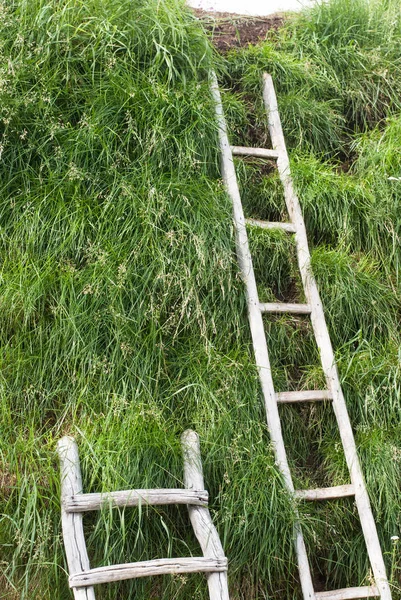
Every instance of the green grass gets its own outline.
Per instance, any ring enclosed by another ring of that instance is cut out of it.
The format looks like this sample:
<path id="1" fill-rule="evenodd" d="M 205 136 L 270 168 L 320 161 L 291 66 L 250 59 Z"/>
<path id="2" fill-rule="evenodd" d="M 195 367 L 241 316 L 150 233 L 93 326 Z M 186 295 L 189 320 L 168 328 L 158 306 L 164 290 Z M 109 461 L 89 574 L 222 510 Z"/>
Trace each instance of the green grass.
<path id="1" fill-rule="evenodd" d="M 260 94 L 257 101 L 253 96 L 259 92 L 261 70 L 272 73 L 280 98 L 281 116 L 288 145 L 328 156 L 349 156 L 351 136 L 356 132 L 373 127 L 391 114 L 396 114 L 401 110 L 399 73 L 400 59 L 398 49 L 401 38 L 401 25 L 399 3 L 394 0 L 355 0 L 332 0 L 328 2 L 320 2 L 312 9 L 289 19 L 283 29 L 278 32 L 270 32 L 265 42 L 248 48 L 235 49 L 228 53 L 228 69 L 224 82 L 228 89 L 235 89 L 235 82 L 241 81 L 241 91 L 249 117 L 258 127 L 265 122 Z M 241 111 L 232 98 L 229 102 L 233 115 Z"/>
<path id="2" fill-rule="evenodd" d="M 233 585 L 256 591 L 280 580 L 287 586 L 288 563 L 295 573 L 292 552 L 292 510 L 274 466 L 247 335 L 244 301 L 234 256 L 230 204 L 217 177 L 216 131 L 207 80 L 212 54 L 202 29 L 177 1 L 136 3 L 22 2 L 7 6 L 0 35 L 6 63 L 2 92 L 1 275 L 1 395 L 2 517 L 1 525 L 2 597 L 37 598 L 69 598 L 60 526 L 59 481 L 55 444 L 60 435 L 71 432 L 79 442 L 86 491 L 138 487 L 171 487 L 182 483 L 182 463 L 179 438 L 185 427 L 194 427 L 201 435 L 207 485 L 210 490 L 214 515 L 232 563 Z M 140 512 L 132 510 L 85 517 L 85 528 L 92 565 L 198 553 L 185 509 L 151 510 Z M 185 586 L 181 577 L 106 586 L 97 593 L 100 598 L 159 596 L 163 598 L 203 598 L 206 590 L 204 578 L 188 577 Z M 256 491 L 252 483 L 264 474 L 270 483 Z M 268 517 L 261 529 L 259 511 Z"/>
<path id="3" fill-rule="evenodd" d="M 233 142 L 269 145 L 260 92 L 261 71 L 273 71 L 296 185 L 300 195 L 311 243 L 313 267 L 318 280 L 389 572 L 399 598 L 400 554 L 391 536 L 400 534 L 400 258 L 401 138 L 399 57 L 400 23 L 396 3 L 332 1 L 287 22 L 285 28 L 260 45 L 232 52 L 225 63 L 215 56 L 201 27 L 179 0 L 138 1 L 10 0 L 0 6 L 0 172 L 0 416 L 0 598 L 70 599 L 61 535 L 57 441 L 63 434 L 74 434 L 80 449 L 85 492 L 139 487 L 170 487 L 182 485 L 181 432 L 191 426 L 200 434 L 205 475 L 213 516 L 229 559 L 231 599 L 301 598 L 292 540 L 294 505 L 285 493 L 273 458 L 251 347 L 244 294 L 235 259 L 231 207 L 220 180 L 217 135 L 207 78 L 210 66 L 219 66 Z M 91 565 L 200 553 L 184 507 L 115 510 L 84 516 Z M 317 508 L 299 506 L 318 585 L 331 586 L 366 583 L 368 575 L 365 550 L 352 503 L 335 503 Z M 330 407 L 282 407 L 284 431 L 297 484 L 345 483 L 347 474 Z M 284 316 L 265 320 L 276 389 L 318 389 L 323 385 L 317 350 L 307 320 Z M 262 300 L 303 300 L 290 235 L 248 228 Z M 275 167 L 255 161 L 236 162 L 247 215 L 265 219 L 287 218 Z M 205 599 L 207 592 L 204 577 L 189 576 L 124 582 L 97 589 L 97 598 Z"/>

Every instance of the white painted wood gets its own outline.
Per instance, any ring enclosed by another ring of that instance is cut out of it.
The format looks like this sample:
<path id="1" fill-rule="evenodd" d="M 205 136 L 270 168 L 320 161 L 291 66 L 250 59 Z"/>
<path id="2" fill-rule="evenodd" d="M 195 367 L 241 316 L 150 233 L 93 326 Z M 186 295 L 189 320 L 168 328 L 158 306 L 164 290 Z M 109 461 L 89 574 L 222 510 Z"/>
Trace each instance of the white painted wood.
<path id="1" fill-rule="evenodd" d="M 203 553 L 205 557 L 222 560 L 225 559 L 224 551 L 217 531 L 213 523 L 208 509 L 196 506 L 188 506 L 190 520 Z M 200 450 L 199 437 L 194 431 L 188 430 L 183 433 L 181 438 L 184 460 L 184 481 L 186 488 L 191 489 L 204 488 L 204 484 Z M 207 578 L 210 600 L 229 600 L 227 573 L 225 572 L 208 573 Z"/>
<path id="2" fill-rule="evenodd" d="M 257 148 L 236 146 L 232 146 L 231 149 L 233 155 L 244 156 L 251 156 L 263 158 L 274 159 L 278 159 L 278 153 L 271 149 Z"/>
<path id="3" fill-rule="evenodd" d="M 238 263 L 245 286 L 248 308 L 248 315 L 256 363 L 261 384 L 265 405 L 268 427 L 275 454 L 278 467 L 283 475 L 284 482 L 289 492 L 293 494 L 294 488 L 288 464 L 282 433 L 278 409 L 273 382 L 262 316 L 249 246 L 244 215 L 233 160 L 231 149 L 228 138 L 225 120 L 216 75 L 212 73 L 211 89 L 215 104 L 216 115 L 219 131 L 219 139 L 222 158 L 222 175 L 228 193 L 232 201 Z M 305 600 L 311 600 L 315 598 L 310 569 L 303 537 L 300 527 L 296 523 L 295 530 L 295 541 L 301 584 Z"/>
<path id="4" fill-rule="evenodd" d="M 136 578 L 155 576 L 166 574 L 179 574 L 203 572 L 212 572 L 217 571 L 222 572 L 227 570 L 227 559 L 221 558 L 189 557 L 191 558 L 178 558 L 158 559 L 133 563 L 129 563 L 118 565 L 113 565 L 92 569 L 69 577 L 69 583 L 70 587 L 75 588 L 86 586 L 90 586 Z"/>
<path id="5" fill-rule="evenodd" d="M 250 218 L 245 219 L 246 224 L 264 229 L 269 229 L 267 230 L 276 229 L 280 229 L 289 233 L 295 233 L 295 228 L 292 223 L 284 222 L 271 222 Z"/>
<path id="6" fill-rule="evenodd" d="M 83 529 L 83 518 L 81 514 L 68 513 L 65 509 L 64 504 L 65 498 L 78 494 L 82 492 L 82 481 L 77 444 L 72 437 L 65 436 L 58 443 L 58 452 L 60 461 L 61 477 L 61 508 L 63 537 L 66 554 L 69 573 L 74 574 L 86 571 L 90 569 L 89 559 L 87 553 Z M 95 596 L 93 587 L 89 586 L 85 588 L 73 590 L 75 600 L 95 600 Z"/>
<path id="7" fill-rule="evenodd" d="M 135 507 L 141 505 L 156 505 L 189 504 L 207 506 L 208 502 L 208 492 L 204 490 L 166 489 L 138 489 L 101 493 L 76 494 L 72 496 L 67 496 L 63 501 L 66 512 L 86 512 L 100 509 L 104 507 Z"/>
<path id="8" fill-rule="evenodd" d="M 346 588 L 332 591 L 318 592 L 316 594 L 316 598 L 319 600 L 352 600 L 376 597 L 380 596 L 378 590 L 376 586 L 363 586 L 361 587 Z"/>
<path id="9" fill-rule="evenodd" d="M 294 494 L 296 498 L 300 500 L 311 501 L 321 501 L 341 498 L 345 497 L 354 496 L 355 492 L 354 486 L 351 484 L 322 488 L 300 490 L 296 490 Z"/>
<path id="10" fill-rule="evenodd" d="M 325 375 L 328 389 L 332 391 L 333 407 L 337 421 L 352 484 L 355 488 L 355 499 L 371 565 L 376 583 L 382 600 L 391 600 L 391 595 L 382 554 L 375 524 L 358 457 L 354 438 L 344 397 L 341 389 L 339 377 L 318 289 L 311 270 L 311 263 L 305 226 L 299 201 L 293 187 L 289 161 L 279 115 L 276 96 L 272 79 L 270 75 L 264 74 L 263 96 L 268 117 L 270 135 L 274 149 L 278 152 L 277 166 L 284 189 L 286 203 L 290 218 L 296 229 L 295 237 L 297 249 L 298 262 L 307 302 L 312 307 L 311 320 Z"/>
<path id="11" fill-rule="evenodd" d="M 311 310 L 310 306 L 306 304 L 292 303 L 260 303 L 260 309 L 262 313 L 278 313 L 301 314 L 310 314 Z"/>
<path id="12" fill-rule="evenodd" d="M 307 402 L 324 401 L 328 401 L 332 400 L 332 395 L 330 391 L 326 390 L 312 390 L 308 391 L 302 391 L 282 392 L 276 394 L 276 398 L 278 403 L 286 403 Z"/>

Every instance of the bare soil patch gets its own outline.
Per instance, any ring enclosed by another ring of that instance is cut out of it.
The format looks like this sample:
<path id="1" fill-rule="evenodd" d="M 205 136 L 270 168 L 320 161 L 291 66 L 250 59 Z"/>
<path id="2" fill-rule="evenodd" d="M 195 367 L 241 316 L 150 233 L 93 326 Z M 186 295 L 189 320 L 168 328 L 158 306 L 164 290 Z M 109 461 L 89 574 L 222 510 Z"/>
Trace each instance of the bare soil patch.
<path id="1" fill-rule="evenodd" d="M 219 52 L 224 53 L 234 47 L 241 47 L 250 44 L 255 44 L 265 39 L 269 30 L 277 30 L 283 23 L 285 18 L 284 14 L 277 14 L 264 17 L 248 17 L 248 16 L 217 12 L 210 13 L 199 9 L 193 9 L 196 15 L 203 23 L 205 27 L 211 34 L 213 43 Z"/>
<path id="2" fill-rule="evenodd" d="M 7 471 L 0 470 L 0 497 L 8 498 L 12 491 L 15 487 L 17 483 L 17 479 L 16 475 Z"/>

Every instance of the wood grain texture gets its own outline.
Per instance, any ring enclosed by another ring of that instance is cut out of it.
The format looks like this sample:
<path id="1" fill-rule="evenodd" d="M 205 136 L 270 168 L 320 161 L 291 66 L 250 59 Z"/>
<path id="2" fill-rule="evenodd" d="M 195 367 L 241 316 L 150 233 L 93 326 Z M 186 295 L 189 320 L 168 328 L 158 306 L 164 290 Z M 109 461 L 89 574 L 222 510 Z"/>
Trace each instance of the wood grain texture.
<path id="1" fill-rule="evenodd" d="M 277 313 L 300 314 L 310 314 L 311 310 L 310 306 L 306 304 L 290 303 L 260 303 L 260 309 L 262 313 Z"/>
<path id="2" fill-rule="evenodd" d="M 237 146 L 232 146 L 231 149 L 233 155 L 244 156 L 250 156 L 271 159 L 278 159 L 278 153 L 271 149 L 257 148 Z"/>
<path id="3" fill-rule="evenodd" d="M 369 598 L 374 597 L 378 597 L 379 593 L 376 586 L 363 586 L 361 587 L 346 588 L 332 591 L 318 592 L 317 591 L 316 596 L 317 600 L 352 600 Z"/>
<path id="4" fill-rule="evenodd" d="M 276 394 L 277 402 L 282 403 L 312 402 L 319 401 L 328 401 L 332 400 L 332 395 L 330 391 L 326 390 L 311 390 L 309 391 L 299 391 L 281 392 Z"/>
<path id="5" fill-rule="evenodd" d="M 196 506 L 188 506 L 189 516 L 195 533 L 205 557 L 217 560 L 226 560 L 218 533 L 213 523 L 208 509 Z M 199 437 L 194 431 L 188 430 L 183 433 L 181 438 L 184 460 L 184 481 L 186 488 L 191 489 L 204 488 L 204 484 L 200 450 Z M 229 600 L 227 572 L 208 573 L 207 578 L 210 600 Z"/>
<path id="6" fill-rule="evenodd" d="M 264 229 L 271 230 L 276 229 L 280 229 L 288 233 L 295 233 L 295 228 L 291 223 L 285 222 L 273 222 L 265 221 L 257 219 L 249 218 L 245 219 L 246 224 Z"/>
<path id="7" fill-rule="evenodd" d="M 120 581 L 137 578 L 163 575 L 168 574 L 179 574 L 205 572 L 227 571 L 227 559 L 215 559 L 200 557 L 191 557 L 189 558 L 178 558 L 158 559 L 146 561 L 101 567 L 78 573 L 69 577 L 69 584 L 71 588 L 76 588 Z"/>
<path id="8" fill-rule="evenodd" d="M 66 436 L 59 440 L 57 447 L 60 461 L 61 479 L 61 508 L 63 537 L 69 573 L 74 574 L 89 570 L 90 566 L 83 529 L 83 518 L 81 514 L 70 513 L 65 510 L 65 498 L 82 493 L 82 481 L 77 444 L 73 438 Z M 83 589 L 74 589 L 74 596 L 75 600 L 95 600 L 95 595 L 93 587 L 89 586 Z"/>
<path id="9" fill-rule="evenodd" d="M 298 499 L 308 501 L 321 501 L 346 497 L 353 496 L 355 493 L 354 486 L 351 484 L 322 488 L 300 490 L 296 490 L 294 495 Z"/>
<path id="10" fill-rule="evenodd" d="M 135 507 L 141 505 L 156 505 L 189 504 L 207 506 L 208 502 L 208 493 L 204 490 L 166 489 L 138 489 L 100 493 L 77 494 L 63 498 L 64 509 L 68 512 L 86 512 L 100 509 L 104 507 Z"/>

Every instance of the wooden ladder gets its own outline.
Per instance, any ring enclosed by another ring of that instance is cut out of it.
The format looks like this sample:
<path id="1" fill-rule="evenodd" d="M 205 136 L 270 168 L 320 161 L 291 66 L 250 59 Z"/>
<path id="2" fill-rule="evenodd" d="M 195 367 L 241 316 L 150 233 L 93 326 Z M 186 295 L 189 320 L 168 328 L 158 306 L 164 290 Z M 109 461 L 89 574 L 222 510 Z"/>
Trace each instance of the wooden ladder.
<path id="1" fill-rule="evenodd" d="M 374 578 L 374 585 L 320 592 L 315 592 L 301 527 L 298 521 L 295 527 L 295 546 L 304 600 L 349 600 L 358 598 L 379 597 L 383 600 L 391 600 L 391 595 L 380 545 L 363 476 L 358 457 L 354 438 L 341 386 L 321 301 L 312 271 L 306 231 L 299 201 L 294 191 L 286 147 L 279 115 L 276 96 L 271 75 L 263 75 L 263 97 L 266 110 L 273 149 L 230 146 L 216 75 L 212 74 L 212 92 L 215 104 L 222 161 L 222 173 L 224 182 L 233 204 L 237 256 L 247 295 L 248 313 L 255 358 L 265 403 L 267 422 L 278 465 L 288 491 L 300 500 L 311 501 L 334 499 L 354 496 Z M 320 489 L 294 490 L 282 433 L 278 407 L 278 403 L 317 402 L 330 400 L 335 414 L 350 476 L 350 484 Z M 325 377 L 327 389 L 320 391 L 295 391 L 276 393 L 274 388 L 262 316 L 267 313 L 309 314 Z M 298 265 L 304 289 L 306 304 L 273 303 L 260 303 L 259 299 L 246 228 L 247 223 L 267 229 L 279 228 L 295 236 Z M 276 159 L 290 221 L 286 223 L 245 219 L 232 155 Z"/>
<path id="2" fill-rule="evenodd" d="M 73 438 L 65 436 L 58 443 L 61 472 L 61 504 L 63 537 L 69 573 L 69 585 L 73 590 L 75 600 L 95 600 L 94 585 L 148 576 L 204 572 L 207 578 L 210 600 L 229 600 L 227 577 L 227 561 L 217 531 L 212 522 L 208 508 L 208 493 L 204 489 L 204 484 L 198 435 L 189 429 L 181 437 L 184 459 L 184 477 L 185 489 L 141 489 L 118 491 L 107 493 L 82 493 L 82 481 L 77 444 Z M 159 559 L 126 564 L 106 566 L 90 569 L 83 528 L 83 513 L 107 507 L 134 507 L 142 505 L 170 505 L 173 504 L 188 504 L 189 518 L 203 553 L 203 557 L 175 558 Z"/>

